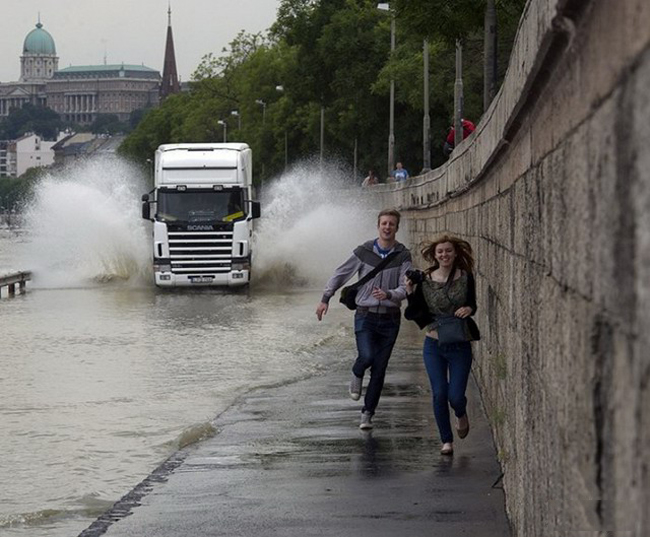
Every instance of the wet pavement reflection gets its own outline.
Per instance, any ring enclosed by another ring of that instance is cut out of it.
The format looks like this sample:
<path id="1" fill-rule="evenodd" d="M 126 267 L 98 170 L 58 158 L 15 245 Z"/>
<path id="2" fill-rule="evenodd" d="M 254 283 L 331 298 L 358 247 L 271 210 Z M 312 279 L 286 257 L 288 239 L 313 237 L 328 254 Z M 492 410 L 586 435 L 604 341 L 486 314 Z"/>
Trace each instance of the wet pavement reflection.
<path id="1" fill-rule="evenodd" d="M 81 536 L 216 535 L 353 536 L 438 535 L 509 536 L 510 532 L 505 514 L 503 492 L 491 487 L 500 474 L 487 421 L 483 415 L 476 387 L 472 381 L 468 392 L 471 433 L 465 440 L 456 442 L 454 457 L 441 455 L 427 379 L 418 349 L 405 348 L 397 352 L 389 367 L 386 386 L 370 432 L 358 430 L 361 404 L 347 398 L 348 367 L 339 363 L 334 369 L 297 383 L 253 393 L 220 416 L 215 423 L 218 433 L 212 438 L 183 452 L 183 461 L 139 495 L 137 502 L 119 504 Z"/>

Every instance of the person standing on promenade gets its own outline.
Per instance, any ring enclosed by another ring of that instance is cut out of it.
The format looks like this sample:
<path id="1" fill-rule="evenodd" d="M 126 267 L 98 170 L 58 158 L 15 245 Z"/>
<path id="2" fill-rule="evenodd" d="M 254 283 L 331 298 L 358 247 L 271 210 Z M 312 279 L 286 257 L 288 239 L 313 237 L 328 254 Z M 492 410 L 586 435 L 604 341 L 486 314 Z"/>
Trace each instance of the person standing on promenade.
<path id="1" fill-rule="evenodd" d="M 366 187 L 373 186 L 379 183 L 378 178 L 375 173 L 373 169 L 369 169 L 368 175 L 363 181 L 361 186 Z"/>
<path id="2" fill-rule="evenodd" d="M 406 275 L 407 305 L 404 318 L 415 321 L 420 327 L 427 329 L 423 350 L 423 356 L 433 395 L 433 409 L 442 444 L 441 454 L 453 455 L 453 434 L 450 420 L 449 405 L 456 415 L 456 432 L 461 439 L 467 436 L 470 427 L 466 409 L 467 401 L 465 394 L 472 363 L 471 341 L 480 339 L 480 331 L 470 316 L 476 312 L 476 294 L 473 273 L 474 261 L 471 247 L 468 242 L 453 236 L 444 235 L 424 245 L 421 251 L 422 257 L 432 264 L 425 272 L 411 271 Z"/>
<path id="3" fill-rule="evenodd" d="M 373 270 L 385 258 L 392 254 L 391 259 L 383 269 L 358 289 L 354 325 L 358 356 L 353 365 L 349 393 L 352 400 L 360 400 L 365 371 L 370 368 L 370 379 L 366 389 L 361 417 L 360 428 L 365 430 L 373 428 L 372 419 L 380 398 L 389 359 L 399 331 L 401 314 L 400 305 L 406 294 L 405 274 L 411 267 L 411 255 L 409 250 L 395 239 L 399 228 L 400 213 L 392 208 L 380 212 L 378 216 L 378 237 L 357 247 L 349 258 L 337 268 L 327 283 L 321 300 L 316 309 L 317 318 L 320 322 L 328 310 L 329 299 L 356 273 L 360 279 Z"/>
<path id="4" fill-rule="evenodd" d="M 396 182 L 400 182 L 404 181 L 409 178 L 409 174 L 407 170 L 403 166 L 401 162 L 397 162 L 395 170 L 393 170 L 391 174 L 394 181 Z"/>

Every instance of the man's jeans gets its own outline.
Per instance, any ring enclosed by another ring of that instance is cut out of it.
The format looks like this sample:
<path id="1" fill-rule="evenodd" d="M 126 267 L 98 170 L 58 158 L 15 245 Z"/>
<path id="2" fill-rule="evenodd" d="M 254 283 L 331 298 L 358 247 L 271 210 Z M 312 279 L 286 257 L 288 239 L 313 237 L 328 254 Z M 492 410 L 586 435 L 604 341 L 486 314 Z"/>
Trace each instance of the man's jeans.
<path id="1" fill-rule="evenodd" d="M 466 414 L 466 406 L 467 400 L 465 394 L 472 363 L 472 352 L 470 342 L 439 344 L 438 340 L 429 337 L 425 337 L 423 353 L 425 366 L 429 377 L 433 394 L 433 408 L 442 443 L 453 442 L 453 435 L 450 422 L 449 405 L 453 408 L 456 416 L 460 418 Z"/>
<path id="2" fill-rule="evenodd" d="M 355 312 L 355 333 L 358 355 L 352 370 L 355 375 L 360 378 L 364 376 L 365 371 L 370 368 L 371 375 L 365 394 L 363 412 L 374 413 L 379 401 L 384 382 L 385 375 L 389 359 L 399 331 L 401 312 L 396 307 L 396 313 L 380 314 L 369 312 Z"/>

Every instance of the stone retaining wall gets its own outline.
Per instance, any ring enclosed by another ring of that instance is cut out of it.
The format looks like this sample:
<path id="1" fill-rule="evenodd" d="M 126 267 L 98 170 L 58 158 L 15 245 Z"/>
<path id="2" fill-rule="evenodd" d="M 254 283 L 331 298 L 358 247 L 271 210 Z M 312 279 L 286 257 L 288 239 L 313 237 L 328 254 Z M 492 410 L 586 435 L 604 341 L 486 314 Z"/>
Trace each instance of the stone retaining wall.
<path id="1" fill-rule="evenodd" d="M 460 145 L 445 166 L 401 184 L 381 185 L 372 189 L 383 206 L 399 206 L 408 222 L 410 247 L 445 230 L 468 239 L 476 250 L 479 301 L 477 317 L 484 339 L 476 345 L 475 371 L 491 423 L 504 476 L 508 513 L 517 536 L 603 535 L 604 530 L 641 537 L 650 535 L 650 40 L 650 2 L 646 0 L 532 0 L 525 9 L 505 82 L 474 134 Z"/>

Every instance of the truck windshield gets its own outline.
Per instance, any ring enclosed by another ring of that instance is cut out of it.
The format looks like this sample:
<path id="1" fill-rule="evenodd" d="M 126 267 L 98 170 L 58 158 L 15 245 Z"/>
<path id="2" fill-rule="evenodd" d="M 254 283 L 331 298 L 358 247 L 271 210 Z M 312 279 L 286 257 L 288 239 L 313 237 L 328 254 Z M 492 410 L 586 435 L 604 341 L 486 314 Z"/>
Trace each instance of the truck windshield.
<path id="1" fill-rule="evenodd" d="M 243 191 L 239 189 L 226 190 L 228 191 L 196 190 L 179 191 L 175 190 L 159 190 L 157 198 L 157 219 L 169 222 L 208 223 L 213 222 L 230 222 L 240 220 L 245 217 Z"/>

